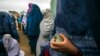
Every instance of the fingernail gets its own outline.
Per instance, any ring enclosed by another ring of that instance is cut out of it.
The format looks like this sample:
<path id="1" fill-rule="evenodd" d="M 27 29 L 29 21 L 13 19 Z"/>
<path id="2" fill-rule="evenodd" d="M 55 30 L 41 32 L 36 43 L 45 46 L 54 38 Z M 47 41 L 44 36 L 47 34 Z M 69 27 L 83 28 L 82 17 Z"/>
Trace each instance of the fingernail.
<path id="1" fill-rule="evenodd" d="M 61 35 L 61 34 L 62 33 L 58 34 Z"/>

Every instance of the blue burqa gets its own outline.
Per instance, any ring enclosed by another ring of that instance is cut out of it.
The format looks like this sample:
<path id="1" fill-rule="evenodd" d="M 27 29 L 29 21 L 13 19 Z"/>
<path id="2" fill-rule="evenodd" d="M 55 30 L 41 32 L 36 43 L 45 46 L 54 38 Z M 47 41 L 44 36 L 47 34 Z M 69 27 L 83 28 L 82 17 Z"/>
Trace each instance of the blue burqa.
<path id="1" fill-rule="evenodd" d="M 26 29 L 27 35 L 34 35 L 32 36 L 36 35 L 34 36 L 39 35 L 40 31 L 40 30 L 39 26 L 41 21 L 43 18 L 42 14 L 39 7 L 35 4 L 32 4 L 32 7 L 30 12 L 28 12 L 27 19 L 27 24 Z"/>

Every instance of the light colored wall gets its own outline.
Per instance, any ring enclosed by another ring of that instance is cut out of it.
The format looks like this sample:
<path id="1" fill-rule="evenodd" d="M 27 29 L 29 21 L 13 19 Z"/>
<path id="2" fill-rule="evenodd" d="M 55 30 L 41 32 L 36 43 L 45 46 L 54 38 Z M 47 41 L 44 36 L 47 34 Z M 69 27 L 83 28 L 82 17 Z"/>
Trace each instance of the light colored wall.
<path id="1" fill-rule="evenodd" d="M 50 7 L 52 12 L 53 12 L 54 16 L 56 13 L 56 12 L 57 0 L 51 0 L 50 6 L 51 5 Z"/>
<path id="2" fill-rule="evenodd" d="M 31 3 L 29 2 L 38 4 L 41 9 L 42 10 L 46 8 L 50 8 L 50 0 L 0 0 L 0 11 L 6 11 L 11 10 L 22 11 L 24 11 L 22 10 L 27 11 L 28 7 L 28 5 L 27 7 L 28 3 Z"/>

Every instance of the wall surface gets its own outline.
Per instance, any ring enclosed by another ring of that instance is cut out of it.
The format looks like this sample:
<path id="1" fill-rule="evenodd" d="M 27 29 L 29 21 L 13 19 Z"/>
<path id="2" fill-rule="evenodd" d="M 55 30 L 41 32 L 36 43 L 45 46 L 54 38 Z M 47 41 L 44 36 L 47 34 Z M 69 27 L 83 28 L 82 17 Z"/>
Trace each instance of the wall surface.
<path id="1" fill-rule="evenodd" d="M 47 8 L 50 8 L 50 0 L 0 0 L 0 11 L 6 11 L 11 10 L 22 11 L 24 11 L 22 10 L 27 11 L 28 7 L 28 5 L 27 7 L 28 3 L 34 3 L 38 4 L 42 11 L 43 10 Z"/>

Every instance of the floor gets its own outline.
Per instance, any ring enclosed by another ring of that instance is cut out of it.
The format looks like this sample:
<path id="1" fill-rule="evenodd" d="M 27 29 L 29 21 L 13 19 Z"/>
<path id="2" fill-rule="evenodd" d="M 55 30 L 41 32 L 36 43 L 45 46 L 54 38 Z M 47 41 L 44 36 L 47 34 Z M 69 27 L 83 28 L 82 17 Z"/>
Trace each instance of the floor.
<path id="1" fill-rule="evenodd" d="M 29 41 L 26 35 L 24 35 L 22 31 L 18 31 L 20 38 L 19 44 L 21 49 L 25 52 L 25 56 L 34 56 L 34 54 L 31 54 L 29 44 L 28 45 Z"/>

